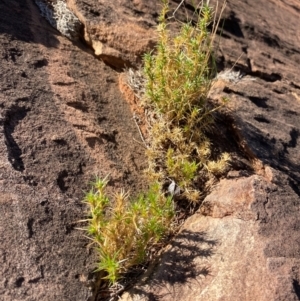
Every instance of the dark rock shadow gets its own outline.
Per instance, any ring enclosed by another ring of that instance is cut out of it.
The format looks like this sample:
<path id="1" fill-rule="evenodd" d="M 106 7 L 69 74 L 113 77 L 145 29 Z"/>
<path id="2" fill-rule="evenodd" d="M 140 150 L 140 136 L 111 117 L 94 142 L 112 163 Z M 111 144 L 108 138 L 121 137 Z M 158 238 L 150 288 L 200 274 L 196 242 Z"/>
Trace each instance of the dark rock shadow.
<path id="1" fill-rule="evenodd" d="M 163 264 L 161 273 L 156 281 L 160 283 L 165 282 L 173 285 L 177 283 L 186 283 L 190 279 L 194 279 L 201 275 L 206 276 L 209 274 L 209 270 L 206 266 L 199 267 L 195 260 L 196 258 L 211 257 L 214 253 L 213 248 L 217 243 L 216 241 L 208 239 L 204 232 L 195 232 L 184 230 L 171 242 L 171 248 L 163 257 Z"/>
<path id="2" fill-rule="evenodd" d="M 6 118 L 4 124 L 4 128 L 5 142 L 7 147 L 8 155 L 8 159 L 14 169 L 21 172 L 25 170 L 24 164 L 22 158 L 22 151 L 20 147 L 14 137 L 14 132 L 16 127 L 26 116 L 29 109 L 22 107 L 14 106 L 6 113 Z"/>
<path id="3" fill-rule="evenodd" d="M 295 293 L 300 301 L 300 287 L 299 283 L 295 278 L 293 281 L 293 288 L 295 292 Z"/>
<path id="4" fill-rule="evenodd" d="M 193 232 L 188 230 L 184 230 L 178 234 L 170 244 L 171 248 L 162 256 L 159 266 L 155 270 L 155 279 L 151 279 L 149 282 L 150 288 L 161 287 L 163 288 L 169 286 L 173 287 L 178 284 L 183 285 L 194 281 L 198 282 L 199 276 L 207 277 L 210 273 L 210 269 L 206 264 L 200 265 L 198 259 L 211 257 L 214 253 L 214 247 L 219 243 L 216 241 L 208 238 L 205 232 Z M 142 295 L 146 295 L 151 300 L 160 300 L 161 297 L 152 292 L 145 292 L 140 286 L 130 291 L 130 293 Z"/>
<path id="5" fill-rule="evenodd" d="M 300 132 L 297 128 L 292 128 L 289 132 L 289 136 L 290 136 L 288 141 L 284 141 L 281 139 L 277 139 L 271 136 L 267 135 L 259 129 L 251 124 L 243 121 L 242 127 L 244 127 L 242 131 L 250 148 L 253 152 L 256 157 L 263 161 L 263 163 L 268 165 L 275 169 L 277 169 L 289 176 L 289 182 L 290 186 L 295 192 L 300 197 L 300 191 L 299 187 L 300 179 L 300 162 L 294 157 L 292 153 L 299 145 L 299 140 Z"/>
<path id="6" fill-rule="evenodd" d="M 20 40 L 26 42 L 41 43 L 47 47 L 56 47 L 59 43 L 58 39 L 55 36 L 56 31 L 48 24 L 46 20 L 40 20 L 43 22 L 38 22 L 40 17 L 39 11 L 33 0 L 11 1 L 13 0 L 0 0 L 0 18 L 1 22 L 0 29 L 0 34 L 6 34 L 10 36 L 12 40 Z M 32 31 L 31 27 L 36 27 L 40 31 L 42 27 L 47 27 L 47 35 L 41 40 L 37 41 Z"/>
<path id="7" fill-rule="evenodd" d="M 239 19 L 236 17 L 234 12 L 231 12 L 228 18 L 224 18 L 220 20 L 220 26 L 221 30 L 231 34 L 238 38 L 244 38 L 244 35 L 241 28 L 240 24 L 240 19 Z"/>

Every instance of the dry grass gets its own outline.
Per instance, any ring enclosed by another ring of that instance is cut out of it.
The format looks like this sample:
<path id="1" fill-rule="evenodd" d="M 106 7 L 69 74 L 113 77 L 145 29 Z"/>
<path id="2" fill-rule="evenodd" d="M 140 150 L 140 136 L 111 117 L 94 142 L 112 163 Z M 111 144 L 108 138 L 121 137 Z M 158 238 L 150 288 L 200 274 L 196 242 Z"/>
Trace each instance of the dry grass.
<path id="1" fill-rule="evenodd" d="M 105 278 L 113 285 L 119 278 L 121 274 L 126 272 L 131 267 L 139 264 L 147 259 L 147 251 L 171 231 L 169 227 L 174 216 L 174 204 L 171 197 L 165 197 L 160 191 L 159 185 L 153 184 L 146 194 L 142 194 L 135 199 L 130 200 L 129 194 L 122 191 L 115 194 L 112 198 L 108 198 L 105 191 L 108 181 L 104 179 L 97 178 L 90 192 L 86 194 L 85 201 L 89 209 L 88 213 L 89 217 L 87 220 L 88 224 L 86 231 L 98 250 L 99 258 L 98 270 L 106 272 Z"/>
<path id="2" fill-rule="evenodd" d="M 216 74 L 213 52 L 213 42 L 215 38 L 218 21 L 214 17 L 212 8 L 203 3 L 196 8 L 200 9 L 196 26 L 189 22 L 182 24 L 181 30 L 175 37 L 169 33 L 167 14 L 169 9 L 167 0 L 163 0 L 163 7 L 159 18 L 160 22 L 158 28 L 159 41 L 155 53 L 146 54 L 144 58 L 144 75 L 146 79 L 145 92 L 143 99 L 145 107 L 153 112 L 154 118 L 150 132 L 149 147 L 147 151 L 149 162 L 148 174 L 151 180 L 159 181 L 163 185 L 167 178 L 175 182 L 180 188 L 182 194 L 192 201 L 198 201 L 200 193 L 193 183 L 196 176 L 200 170 L 205 170 L 209 173 L 219 174 L 223 172 L 229 159 L 229 155 L 225 153 L 217 160 L 211 161 L 211 145 L 205 134 L 211 129 L 214 122 L 213 112 L 219 108 L 213 108 L 208 101 L 208 93 L 211 87 L 213 78 Z M 207 29 L 212 25 L 212 33 Z"/>
<path id="3" fill-rule="evenodd" d="M 164 237 L 174 230 L 172 226 L 175 214 L 173 196 L 180 195 L 192 202 L 198 202 L 201 194 L 195 180 L 201 174 L 221 174 L 225 169 L 230 158 L 227 153 L 223 153 L 218 159 L 212 160 L 211 144 L 205 133 L 211 129 L 214 122 L 214 113 L 218 108 L 212 106 L 208 101 L 208 93 L 211 87 L 213 78 L 216 74 L 213 52 L 213 44 L 218 23 L 214 16 L 212 8 L 205 4 L 198 5 L 194 10 L 199 13 L 196 27 L 191 22 L 183 23 L 181 29 L 175 37 L 169 34 L 167 14 L 169 9 L 167 0 L 162 0 L 163 5 L 159 20 L 158 30 L 159 40 L 155 52 L 146 54 L 144 58 L 144 70 L 136 73 L 129 71 L 129 84 L 141 99 L 143 104 L 144 110 L 148 112 L 147 118 L 149 125 L 146 151 L 149 162 L 147 173 L 151 185 L 149 191 L 132 200 L 127 193 L 121 191 L 109 199 L 105 192 L 107 179 L 97 179 L 93 184 L 92 190 L 86 195 L 85 201 L 89 208 L 86 231 L 99 251 L 99 261 L 98 270 L 105 273 L 104 278 L 113 284 L 131 267 L 142 262 L 147 258 L 149 249 L 155 245 Z M 207 29 L 212 24 L 212 33 Z M 167 194 L 166 183 L 169 187 Z"/>

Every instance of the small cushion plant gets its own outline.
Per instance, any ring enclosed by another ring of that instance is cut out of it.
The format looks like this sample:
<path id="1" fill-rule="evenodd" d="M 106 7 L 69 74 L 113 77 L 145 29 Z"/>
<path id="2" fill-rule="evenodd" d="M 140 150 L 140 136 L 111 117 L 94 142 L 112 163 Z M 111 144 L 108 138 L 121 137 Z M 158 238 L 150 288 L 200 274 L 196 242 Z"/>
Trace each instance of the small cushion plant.
<path id="1" fill-rule="evenodd" d="M 171 197 L 165 197 L 161 192 L 158 184 L 153 184 L 150 188 L 147 193 L 139 195 L 135 200 L 129 200 L 129 194 L 122 191 L 114 195 L 112 200 L 108 198 L 105 191 L 108 182 L 106 178 L 103 179 L 97 178 L 93 184 L 91 190 L 86 194 L 85 201 L 89 209 L 87 221 L 88 225 L 86 229 L 88 235 L 96 245 L 99 253 L 99 259 L 98 270 L 106 272 L 104 278 L 113 284 L 118 280 L 121 274 L 127 271 L 131 267 L 141 263 L 147 258 L 147 250 L 161 240 L 168 231 L 174 215 L 174 204 Z"/>
<path id="2" fill-rule="evenodd" d="M 104 277 L 113 285 L 130 267 L 142 263 L 148 256 L 148 250 L 169 234 L 174 231 L 175 204 L 172 195 L 167 196 L 163 189 L 167 179 L 178 186 L 181 194 L 191 201 L 199 201 L 200 193 L 194 183 L 194 179 L 199 172 L 204 170 L 209 173 L 220 173 L 224 170 L 229 159 L 229 155 L 225 153 L 216 161 L 209 160 L 211 152 L 210 143 L 205 134 L 213 123 L 212 112 L 218 108 L 212 109 L 208 103 L 207 96 L 212 83 L 212 76 L 215 72 L 213 56 L 213 42 L 218 24 L 213 18 L 212 8 L 205 4 L 195 9 L 198 13 L 198 19 L 194 27 L 191 22 L 182 24 L 181 30 L 175 37 L 170 35 L 166 18 L 169 8 L 167 0 L 162 0 L 163 5 L 157 30 L 159 39 L 155 52 L 146 54 L 144 58 L 144 72 L 145 92 L 143 98 L 143 105 L 152 111 L 154 116 L 150 121 L 150 132 L 147 150 L 149 162 L 148 175 L 152 184 L 147 192 L 132 200 L 129 199 L 129 195 L 123 191 L 114 195 L 110 200 L 106 194 L 107 179 L 97 178 L 93 184 L 90 192 L 86 194 L 85 201 L 89 208 L 86 231 L 97 247 L 99 256 L 98 270 L 104 273 Z M 207 27 L 214 22 L 212 33 Z"/>
<path id="3" fill-rule="evenodd" d="M 203 169 L 211 173 L 223 173 L 230 156 L 226 152 L 216 161 L 209 160 L 211 153 L 210 143 L 205 134 L 210 128 L 214 120 L 212 114 L 217 108 L 212 109 L 208 102 L 208 93 L 212 84 L 212 76 L 216 73 L 213 55 L 213 44 L 218 24 L 213 18 L 213 10 L 206 4 L 202 4 L 195 27 L 191 21 L 181 25 L 181 29 L 175 37 L 170 34 L 166 17 L 169 9 L 168 0 L 162 0 L 163 6 L 159 19 L 158 32 L 159 40 L 155 53 L 149 53 L 144 56 L 144 72 L 146 80 L 144 103 L 155 113 L 156 119 L 151 121 L 153 125 L 150 131 L 150 145 L 147 152 L 150 163 L 148 173 L 153 180 L 163 182 L 168 178 L 175 182 L 180 188 L 186 198 L 192 201 L 199 201 L 199 191 L 193 184 L 196 174 Z M 208 29 L 212 22 L 213 32 Z"/>

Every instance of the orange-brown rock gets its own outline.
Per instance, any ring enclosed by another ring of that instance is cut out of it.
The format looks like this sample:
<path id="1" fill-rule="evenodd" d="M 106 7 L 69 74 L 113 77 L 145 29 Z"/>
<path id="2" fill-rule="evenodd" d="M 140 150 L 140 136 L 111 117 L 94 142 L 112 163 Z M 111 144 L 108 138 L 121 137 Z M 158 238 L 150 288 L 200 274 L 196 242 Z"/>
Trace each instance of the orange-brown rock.
<path id="1" fill-rule="evenodd" d="M 154 47 L 155 43 L 155 33 L 151 25 L 155 24 L 153 19 L 148 20 L 142 17 L 139 17 L 146 8 L 154 6 L 146 4 L 141 1 L 134 1 L 131 3 L 125 0 L 121 1 L 98 1 L 90 0 L 86 1 L 76 0 L 67 0 L 68 5 L 85 26 L 84 37 L 85 41 L 93 48 L 95 55 L 111 66 L 117 69 L 122 69 L 132 67 L 137 67 L 141 62 L 142 55 Z"/>
<path id="2" fill-rule="evenodd" d="M 186 220 L 183 228 L 173 241 L 169 244 L 152 276 L 142 282 L 133 289 L 123 295 L 122 300 L 126 301 L 137 300 L 143 301 L 155 299 L 170 300 L 200 300 L 294 300 L 298 300 L 299 259 L 299 231 L 297 227 L 299 210 L 299 197 L 292 188 L 288 188 L 288 178 L 283 176 L 280 172 L 271 169 L 267 172 L 272 173 L 273 179 L 271 183 L 263 177 L 255 175 L 248 177 L 235 177 L 223 180 L 214 188 L 212 193 L 205 199 L 198 213 Z"/>
<path id="3" fill-rule="evenodd" d="M 7 301 L 62 300 L 87 300 L 92 294 L 90 285 L 95 275 L 93 271 L 96 263 L 96 257 L 83 232 L 76 229 L 83 226 L 78 221 L 86 218 L 85 207 L 82 202 L 86 190 L 96 175 L 111 177 L 110 191 L 123 187 L 135 191 L 140 191 L 143 185 L 141 175 L 144 163 L 144 148 L 136 141 L 140 141 L 140 136 L 129 107 L 118 88 L 118 74 L 95 57 L 92 51 L 82 43 L 70 41 L 49 25 L 41 15 L 37 6 L 31 0 L 17 1 L 5 0 L 0 2 L 0 55 L 1 59 L 0 70 L 0 125 L 1 133 L 0 152 L 1 156 L 0 169 L 0 235 L 1 239 L 0 254 L 0 300 Z"/>
<path id="4" fill-rule="evenodd" d="M 69 39 L 48 24 L 33 1 L 1 0 L 0 5 L 0 76 L 0 127 L 2 133 L 0 147 L 1 158 L 0 167 L 0 240 L 0 299 L 5 301 L 66 300 L 96 300 L 87 286 L 93 284 L 95 256 L 79 229 L 77 221 L 85 218 L 85 209 L 81 201 L 89 183 L 95 174 L 103 176 L 109 173 L 113 179 L 110 190 L 126 187 L 138 192 L 143 186 L 141 175 L 145 160 L 141 137 L 126 98 L 135 112 L 141 113 L 136 106 L 137 100 L 127 86 L 123 77 L 113 71 L 131 66 L 138 67 L 144 52 L 153 49 L 156 39 L 154 31 L 160 7 L 159 1 L 138 0 L 128 1 L 65 0 L 69 8 L 82 24 L 81 41 Z M 219 74 L 210 93 L 210 98 L 218 101 L 224 96 L 230 99 L 230 114 L 216 119 L 216 133 L 211 136 L 212 145 L 231 152 L 232 159 L 230 171 L 211 191 L 196 214 L 188 219 L 178 235 L 171 241 L 151 273 L 122 296 L 123 300 L 138 300 L 281 301 L 300 300 L 300 228 L 299 224 L 300 192 L 300 154 L 299 147 L 300 125 L 300 87 L 298 66 L 300 62 L 300 5 L 298 0 L 272 0 L 263 2 L 256 0 L 229 0 L 221 21 L 223 28 L 216 55 Z M 191 1 L 171 0 L 171 14 L 181 2 L 181 7 L 176 13 L 176 18 L 182 21 L 193 12 Z"/>
<path id="5" fill-rule="evenodd" d="M 249 161 L 239 161 L 234 150 L 232 164 L 233 170 L 219 183 L 205 199 L 197 214 L 187 220 L 180 233 L 169 245 L 151 276 L 143 280 L 133 289 L 123 295 L 123 300 L 208 300 L 212 301 L 259 300 L 300 300 L 300 232 L 299 228 L 300 192 L 300 153 L 299 148 L 300 126 L 300 87 L 297 67 L 300 60 L 300 5 L 298 1 L 270 1 L 263 6 L 259 1 L 232 1 L 227 1 L 227 7 L 222 17 L 223 31 L 220 40 L 217 61 L 220 72 L 209 96 L 216 100 L 226 97 L 230 99 L 229 105 L 234 124 L 223 124 L 231 128 L 231 132 L 226 133 L 228 150 L 236 143 L 239 149 Z M 215 133 L 215 139 L 220 140 L 220 136 Z M 221 123 L 217 130 L 223 131 Z"/>

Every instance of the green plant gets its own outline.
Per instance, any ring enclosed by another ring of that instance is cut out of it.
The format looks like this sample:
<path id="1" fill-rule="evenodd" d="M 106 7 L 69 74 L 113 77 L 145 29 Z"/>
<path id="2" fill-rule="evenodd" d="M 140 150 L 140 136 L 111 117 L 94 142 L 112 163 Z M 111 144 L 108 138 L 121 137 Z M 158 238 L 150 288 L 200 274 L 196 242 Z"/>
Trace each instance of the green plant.
<path id="1" fill-rule="evenodd" d="M 190 21 L 183 24 L 177 35 L 171 35 L 166 18 L 169 8 L 167 0 L 162 0 L 163 6 L 159 19 L 159 24 L 157 29 L 159 42 L 154 53 L 149 53 L 144 56 L 144 75 L 146 80 L 144 102 L 144 106 L 155 112 L 155 118 L 152 122 L 152 127 L 150 131 L 149 147 L 147 152 L 150 162 L 148 173 L 152 179 L 162 182 L 167 178 L 174 180 L 180 187 L 187 198 L 195 202 L 200 198 L 193 186 L 193 180 L 198 172 L 204 169 L 208 172 L 219 173 L 224 170 L 229 159 L 229 154 L 223 154 L 218 160 L 210 161 L 211 152 L 210 143 L 206 136 L 206 132 L 211 129 L 213 122 L 213 112 L 218 109 L 211 106 L 208 102 L 208 95 L 212 82 L 212 78 L 216 73 L 213 52 L 213 43 L 218 23 L 213 18 L 213 11 L 208 5 L 203 3 L 195 26 Z M 207 29 L 212 22 L 212 33 Z"/>
<path id="2" fill-rule="evenodd" d="M 154 245 L 170 232 L 170 224 L 174 216 L 174 205 L 171 197 L 166 197 L 161 193 L 159 184 L 153 184 L 150 188 L 147 193 L 139 195 L 136 199 L 130 200 L 129 194 L 122 191 L 114 195 L 112 201 L 108 198 L 105 191 L 108 182 L 106 178 L 104 179 L 97 178 L 93 184 L 91 190 L 86 194 L 85 201 L 89 208 L 88 213 L 89 216 L 87 220 L 88 224 L 86 228 L 88 235 L 97 246 L 99 257 L 98 271 L 104 271 L 106 275 L 103 278 L 108 280 L 112 284 L 116 282 L 122 274 L 126 272 L 130 267 L 142 263 L 147 257 L 147 250 Z"/>
<path id="3" fill-rule="evenodd" d="M 164 194 L 163 189 L 166 179 L 178 185 L 182 194 L 191 201 L 198 201 L 201 193 L 195 183 L 195 178 L 202 172 L 217 174 L 223 172 L 229 159 L 229 155 L 225 152 L 218 159 L 212 160 L 211 155 L 211 144 L 206 135 L 213 123 L 213 112 L 218 109 L 211 106 L 208 101 L 207 96 L 212 83 L 212 77 L 215 73 L 215 66 L 213 56 L 213 41 L 215 36 L 217 24 L 213 19 L 212 9 L 203 3 L 195 26 L 190 22 L 183 24 L 181 29 L 177 35 L 171 36 L 167 24 L 168 0 L 162 0 L 163 6 L 159 19 L 158 31 L 159 41 L 155 52 L 146 54 L 144 58 L 144 73 L 145 92 L 143 98 L 144 104 L 150 111 L 150 133 L 148 141 L 147 154 L 149 161 L 148 176 L 152 184 L 147 192 L 131 200 L 128 193 L 122 191 L 109 198 L 106 194 L 107 178 L 102 179 L 97 178 L 92 185 L 92 189 L 86 194 L 85 202 L 89 207 L 86 231 L 88 235 L 97 246 L 99 257 L 98 270 L 105 274 L 103 278 L 113 284 L 131 267 L 139 264 L 147 259 L 149 248 L 155 245 L 172 231 L 172 224 L 175 214 L 173 198 Z M 214 30 L 210 32 L 208 28 L 212 21 Z"/>
<path id="4" fill-rule="evenodd" d="M 170 36 L 167 26 L 166 15 L 168 11 L 168 0 L 163 0 L 163 8 L 160 15 L 158 28 L 159 40 L 156 55 L 146 54 L 144 58 L 145 67 L 144 68 L 147 80 L 146 87 L 146 95 L 148 100 L 163 114 L 165 119 L 182 127 L 182 121 L 186 131 L 190 131 L 194 124 L 204 120 L 206 110 L 207 94 L 211 83 L 210 74 L 214 72 L 214 67 L 211 59 L 213 38 L 206 27 L 211 23 L 212 15 L 212 9 L 207 5 L 203 5 L 202 11 L 199 15 L 197 25 L 193 26 L 191 22 L 182 25 L 181 31 L 174 37 Z"/>

